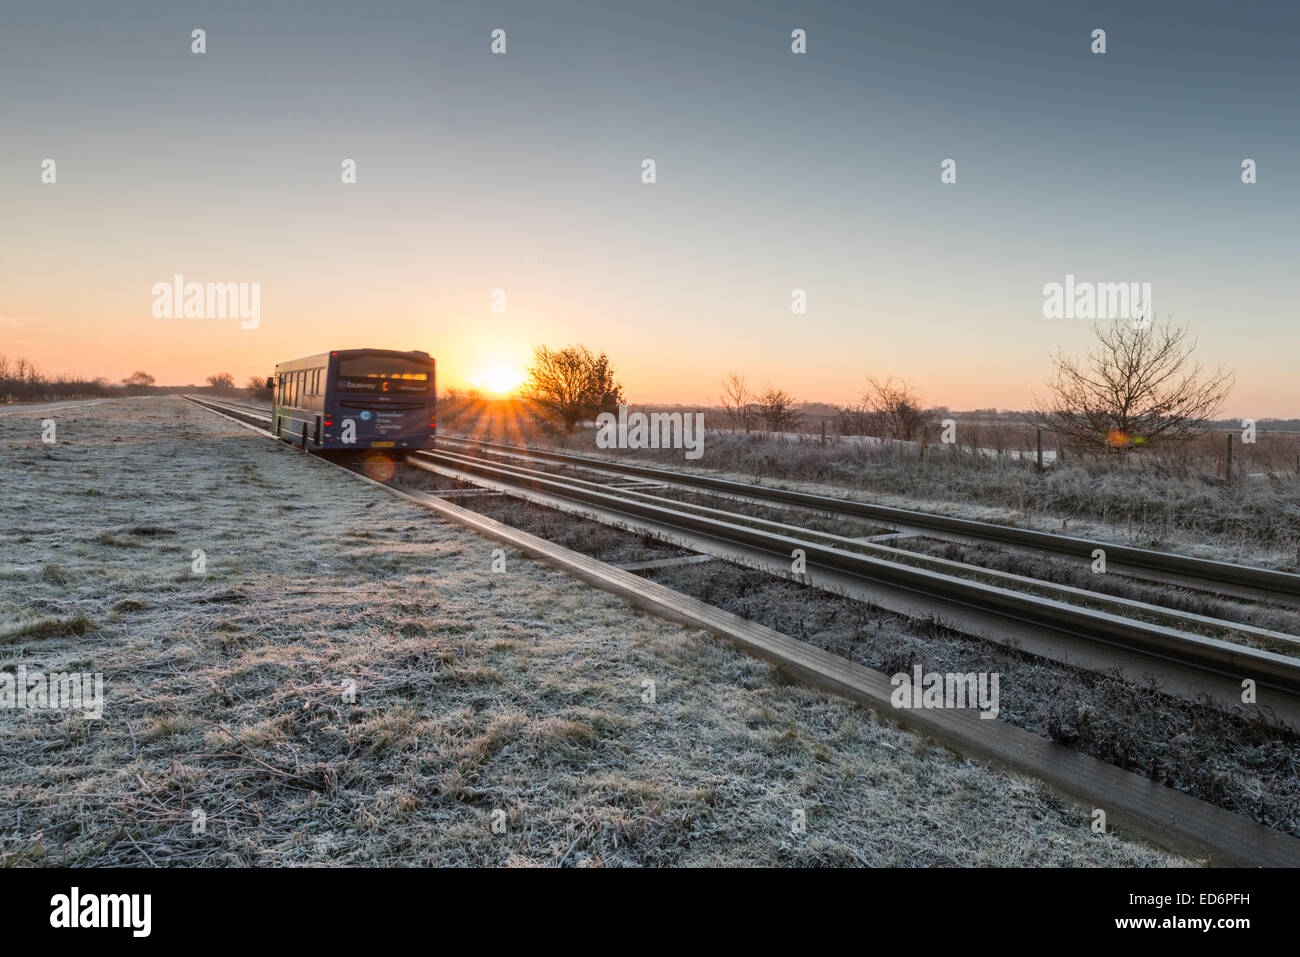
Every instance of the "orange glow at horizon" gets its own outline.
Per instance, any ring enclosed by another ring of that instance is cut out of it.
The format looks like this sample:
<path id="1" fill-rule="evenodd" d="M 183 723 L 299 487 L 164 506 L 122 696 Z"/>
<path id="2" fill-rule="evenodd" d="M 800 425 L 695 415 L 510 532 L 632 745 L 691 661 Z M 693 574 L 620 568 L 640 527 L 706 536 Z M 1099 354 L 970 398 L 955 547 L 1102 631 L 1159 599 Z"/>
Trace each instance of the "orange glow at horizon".
<path id="1" fill-rule="evenodd" d="M 1089 327 L 992 321 L 943 326 L 943 348 L 921 348 L 911 339 L 914 328 L 932 336 L 940 321 L 899 323 L 868 311 L 851 323 L 837 316 L 805 321 L 794 338 L 772 316 L 751 320 L 721 308 L 699 315 L 709 303 L 652 324 L 632 321 L 653 311 L 642 304 L 602 303 L 599 310 L 579 296 L 542 296 L 484 325 L 467 296 L 430 311 L 420 297 L 406 292 L 377 306 L 351 285 L 342 290 L 307 287 L 282 303 L 268 294 L 260 327 L 243 331 L 236 320 L 160 320 L 148 315 L 148 285 L 137 285 L 97 299 L 60 286 L 68 300 L 42 314 L 31 308 L 0 315 L 0 352 L 12 362 L 25 357 L 47 375 L 103 376 L 115 383 L 140 369 L 154 376 L 160 386 L 201 385 L 209 375 L 228 371 L 241 387 L 250 377 L 267 377 L 277 362 L 334 348 L 425 349 L 437 360 L 439 389 L 476 390 L 491 399 L 517 390 L 537 344 L 558 348 L 580 343 L 607 354 L 630 402 L 717 408 L 722 378 L 733 371 L 745 375 L 753 392 L 774 384 L 802 401 L 843 405 L 859 400 L 869 375 L 903 378 L 927 406 L 944 406 L 956 411 L 1030 409 L 1050 373 L 1049 355 L 1056 347 L 1081 355 L 1090 345 Z M 1206 338 L 1197 354 L 1237 370 L 1240 376 L 1224 414 L 1255 418 L 1292 417 L 1300 413 L 1296 391 L 1257 369 L 1261 360 L 1248 339 L 1207 345 L 1216 328 L 1200 321 L 1192 329 Z M 33 303 L 43 294 L 34 278 L 18 276 L 12 287 Z"/>
<path id="2" fill-rule="evenodd" d="M 525 376 L 523 369 L 495 366 L 487 370 L 464 379 L 472 388 L 498 396 L 505 396 L 514 392 L 524 380 Z"/>

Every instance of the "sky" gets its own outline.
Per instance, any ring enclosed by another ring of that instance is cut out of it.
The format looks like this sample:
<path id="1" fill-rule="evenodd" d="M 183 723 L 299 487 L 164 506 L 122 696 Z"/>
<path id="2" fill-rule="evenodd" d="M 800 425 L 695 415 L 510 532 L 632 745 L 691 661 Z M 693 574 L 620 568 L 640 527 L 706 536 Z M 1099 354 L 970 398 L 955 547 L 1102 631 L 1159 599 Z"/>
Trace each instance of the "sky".
<path id="1" fill-rule="evenodd" d="M 1298 416 L 1300 170 L 1300 3 L 634 2 L 63 3 L 5 4 L 0 20 L 0 354 L 26 357 L 46 370 L 120 379 L 141 368 L 163 384 L 201 383 L 208 374 L 267 375 L 277 361 L 340 347 L 424 348 L 437 358 L 444 387 L 516 378 L 535 345 L 583 344 L 608 353 L 632 401 L 713 404 L 729 371 L 814 401 L 852 402 L 869 375 L 905 378 L 927 403 L 957 408 L 1028 408 L 1049 374 L 1052 352 L 1083 353 L 1092 335 L 1087 319 L 1044 317 L 1044 285 L 1055 281 L 1150 282 L 1155 313 L 1190 326 L 1200 362 L 1236 371 L 1227 415 Z M 260 321 L 246 330 L 236 318 L 155 316 L 155 283 L 260 283 Z M 1242 184 L 1243 159 L 1256 161 L 1257 183 Z M 792 30 L 806 30 L 806 53 L 791 52 Z M 943 160 L 956 161 L 956 183 L 940 182 Z M 1095 28 L 1106 30 L 1106 53 L 1091 52 Z M 506 53 L 491 52 L 494 29 L 505 30 Z M 207 52 L 192 53 L 192 30 L 202 28 Z M 643 159 L 655 160 L 656 182 L 642 182 Z M 806 313 L 792 312 L 793 290 L 805 290 Z M 41 182 L 44 160 L 55 160 L 55 183 Z M 356 162 L 356 183 L 341 182 L 346 159 Z"/>

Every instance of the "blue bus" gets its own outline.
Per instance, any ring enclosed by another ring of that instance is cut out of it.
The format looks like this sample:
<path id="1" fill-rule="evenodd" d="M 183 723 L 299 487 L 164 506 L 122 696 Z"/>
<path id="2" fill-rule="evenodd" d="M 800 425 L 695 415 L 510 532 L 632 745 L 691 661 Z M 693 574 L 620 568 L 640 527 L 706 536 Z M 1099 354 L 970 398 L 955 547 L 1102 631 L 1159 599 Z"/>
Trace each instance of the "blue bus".
<path id="1" fill-rule="evenodd" d="M 317 452 L 386 449 L 398 457 L 411 450 L 433 448 L 436 431 L 435 402 L 435 361 L 427 352 L 372 349 L 335 350 L 276 364 L 274 382 L 274 433 L 281 439 Z"/>

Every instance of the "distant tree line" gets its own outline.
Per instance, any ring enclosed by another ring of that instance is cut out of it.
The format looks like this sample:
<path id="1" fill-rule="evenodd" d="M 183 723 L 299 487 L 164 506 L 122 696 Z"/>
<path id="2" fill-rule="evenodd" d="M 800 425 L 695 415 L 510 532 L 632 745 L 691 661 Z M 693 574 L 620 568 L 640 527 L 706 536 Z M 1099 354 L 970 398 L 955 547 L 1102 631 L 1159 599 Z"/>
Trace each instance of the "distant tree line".
<path id="1" fill-rule="evenodd" d="M 121 390 L 103 377 L 92 379 L 68 375 L 50 376 L 39 369 L 27 359 L 21 357 L 13 359 L 0 354 L 0 401 L 35 401 L 82 397 L 95 397 L 119 394 Z"/>
<path id="2" fill-rule="evenodd" d="M 142 370 L 136 371 L 116 384 L 101 376 L 93 379 L 69 375 L 52 376 L 39 369 L 30 361 L 21 357 L 12 359 L 0 353 L 0 402 L 25 402 L 147 394 L 159 390 L 154 376 Z M 229 392 L 238 391 L 233 377 L 228 371 L 207 376 L 208 387 L 214 391 Z M 248 379 L 244 391 L 264 395 L 269 394 L 266 378 L 254 376 Z"/>
<path id="3" fill-rule="evenodd" d="M 1181 442 L 1199 435 L 1221 410 L 1232 384 L 1232 374 L 1220 368 L 1209 372 L 1192 359 L 1196 341 L 1189 339 L 1186 327 L 1167 322 L 1162 325 L 1122 323 L 1095 327 L 1096 347 L 1083 359 L 1054 354 L 1049 397 L 1031 415 L 1019 415 L 1025 428 L 1041 427 L 1078 448 L 1097 450 L 1136 449 L 1156 443 Z M 751 387 L 743 374 L 731 371 L 721 382 L 720 402 L 732 429 L 776 433 L 816 433 L 824 428 L 844 436 L 872 436 L 888 441 L 929 442 L 939 440 L 945 419 L 970 418 L 941 407 L 926 406 L 908 382 L 890 377 L 868 376 L 860 397 L 842 407 L 803 402 L 772 382 L 760 389 Z M 626 401 L 607 355 L 578 344 L 557 350 L 539 344 L 516 397 L 541 424 L 567 432 Z M 213 389 L 233 389 L 231 376 L 208 377 Z M 456 396 L 452 405 L 482 404 L 482 399 Z M 1002 420 L 995 410 L 983 410 L 991 419 Z"/>

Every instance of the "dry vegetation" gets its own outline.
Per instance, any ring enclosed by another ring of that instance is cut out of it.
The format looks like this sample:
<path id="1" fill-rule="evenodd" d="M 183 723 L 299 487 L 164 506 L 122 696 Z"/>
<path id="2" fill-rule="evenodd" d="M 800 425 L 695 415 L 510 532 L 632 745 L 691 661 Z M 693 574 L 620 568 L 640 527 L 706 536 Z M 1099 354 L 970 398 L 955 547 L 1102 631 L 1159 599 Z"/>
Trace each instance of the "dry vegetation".
<path id="1" fill-rule="evenodd" d="M 785 682 L 778 672 L 707 637 L 634 613 L 616 599 L 515 555 L 505 575 L 490 574 L 491 544 L 350 477 L 172 398 L 110 402 L 59 413 L 59 445 L 39 443 L 39 415 L 0 416 L 0 469 L 10 518 L 0 530 L 0 668 L 102 671 L 107 705 L 102 721 L 46 712 L 0 712 L 0 858 L 7 864 L 848 864 L 1163 865 L 1179 861 L 1114 837 L 1092 835 L 1082 810 L 1060 804 L 1034 782 L 968 762 L 841 700 Z M 206 552 L 206 577 L 190 574 L 195 548 Z M 789 831 L 795 809 L 807 811 L 807 834 Z M 647 677 L 658 684 L 654 707 L 640 699 Z M 505 811 L 507 833 L 490 832 L 496 808 Z M 340 694 L 344 678 L 358 685 L 354 704 Z M 208 815 L 203 834 L 191 828 L 197 810 Z"/>

